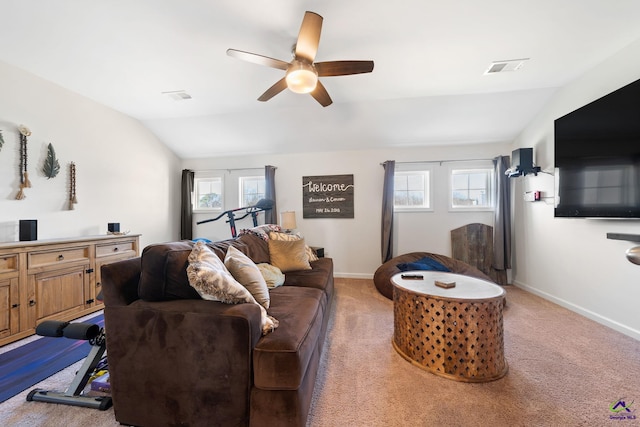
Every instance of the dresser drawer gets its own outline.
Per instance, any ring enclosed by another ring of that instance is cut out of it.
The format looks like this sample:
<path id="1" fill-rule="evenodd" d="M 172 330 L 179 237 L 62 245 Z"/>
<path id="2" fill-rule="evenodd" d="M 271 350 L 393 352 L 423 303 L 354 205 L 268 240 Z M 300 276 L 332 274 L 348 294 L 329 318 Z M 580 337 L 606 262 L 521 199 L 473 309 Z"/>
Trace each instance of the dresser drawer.
<path id="1" fill-rule="evenodd" d="M 0 273 L 9 273 L 18 271 L 18 254 L 6 254 L 4 255 L 0 254 Z"/>
<path id="2" fill-rule="evenodd" d="M 125 242 L 120 242 L 101 245 L 96 245 L 96 257 L 101 257 L 115 255 L 125 253 L 128 251 L 135 251 L 134 241 L 123 241 Z"/>
<path id="3" fill-rule="evenodd" d="M 53 251 L 39 252 L 32 252 L 28 254 L 28 268 L 34 268 L 60 264 L 60 265 L 82 261 L 89 261 L 89 246 L 84 247 L 68 248 Z"/>

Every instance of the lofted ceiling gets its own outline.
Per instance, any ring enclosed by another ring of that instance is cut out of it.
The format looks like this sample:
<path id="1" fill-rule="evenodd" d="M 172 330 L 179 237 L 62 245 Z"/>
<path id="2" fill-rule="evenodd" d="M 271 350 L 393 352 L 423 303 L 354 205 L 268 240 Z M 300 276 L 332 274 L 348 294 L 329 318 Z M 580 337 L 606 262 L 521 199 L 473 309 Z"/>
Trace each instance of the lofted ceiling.
<path id="1" fill-rule="evenodd" d="M 3 0 L 0 4 L 0 61 L 8 63 L 140 120 L 182 159 L 257 153 L 287 153 L 512 141 L 552 96 L 554 92 L 640 37 L 640 2 L 636 0 L 409 0 L 389 1 L 289 0 L 112 0 L 101 2 L 81 0 Z M 311 96 L 295 94 L 286 90 L 264 104 L 256 99 L 284 75 L 284 71 L 245 62 L 225 55 L 229 47 L 288 61 L 306 9 L 325 17 L 316 61 L 349 60 L 373 60 L 376 66 L 371 74 L 320 78 L 334 102 L 324 109 Z M 484 74 L 494 61 L 529 58 L 519 71 Z M 183 91 L 192 99 L 176 100 L 162 92 Z"/>

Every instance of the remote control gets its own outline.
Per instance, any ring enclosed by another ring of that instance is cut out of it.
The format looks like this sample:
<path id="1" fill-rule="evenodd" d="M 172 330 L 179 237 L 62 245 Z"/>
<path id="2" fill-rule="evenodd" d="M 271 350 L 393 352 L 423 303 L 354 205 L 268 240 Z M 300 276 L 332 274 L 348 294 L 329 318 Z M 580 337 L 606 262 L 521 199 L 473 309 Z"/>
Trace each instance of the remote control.
<path id="1" fill-rule="evenodd" d="M 418 280 L 423 279 L 423 275 L 413 274 L 403 274 L 402 273 L 401 278 L 405 279 L 414 280 Z"/>

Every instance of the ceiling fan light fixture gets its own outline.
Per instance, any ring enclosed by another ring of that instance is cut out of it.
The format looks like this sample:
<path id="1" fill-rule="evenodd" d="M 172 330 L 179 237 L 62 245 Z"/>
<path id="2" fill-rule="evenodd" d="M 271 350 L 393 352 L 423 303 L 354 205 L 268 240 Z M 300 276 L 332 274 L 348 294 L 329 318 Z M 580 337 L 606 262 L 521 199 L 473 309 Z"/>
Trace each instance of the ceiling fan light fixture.
<path id="1" fill-rule="evenodd" d="M 286 89 L 298 94 L 310 94 L 318 103 L 324 107 L 332 104 L 332 100 L 323 84 L 319 81 L 318 77 L 341 76 L 373 72 L 374 61 L 338 61 L 314 62 L 318 48 L 323 19 L 319 14 L 307 10 L 304 16 L 296 42 L 292 49 L 292 61 L 288 62 L 253 53 L 232 49 L 227 49 L 227 55 L 250 62 L 286 71 L 286 74 L 270 87 L 257 99 L 262 103 L 269 100 Z"/>
<path id="2" fill-rule="evenodd" d="M 287 87 L 295 93 L 303 94 L 312 92 L 316 87 L 318 80 L 318 75 L 313 65 L 297 60 L 293 60 L 287 70 L 286 77 Z"/>

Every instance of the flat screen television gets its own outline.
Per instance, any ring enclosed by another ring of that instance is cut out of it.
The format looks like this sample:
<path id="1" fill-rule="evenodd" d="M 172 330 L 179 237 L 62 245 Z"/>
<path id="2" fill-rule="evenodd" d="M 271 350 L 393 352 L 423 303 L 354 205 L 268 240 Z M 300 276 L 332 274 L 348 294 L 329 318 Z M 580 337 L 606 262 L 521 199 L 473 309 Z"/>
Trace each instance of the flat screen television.
<path id="1" fill-rule="evenodd" d="M 623 87 L 572 112 L 555 120 L 555 217 L 592 218 L 640 218 L 640 79 Z"/>

